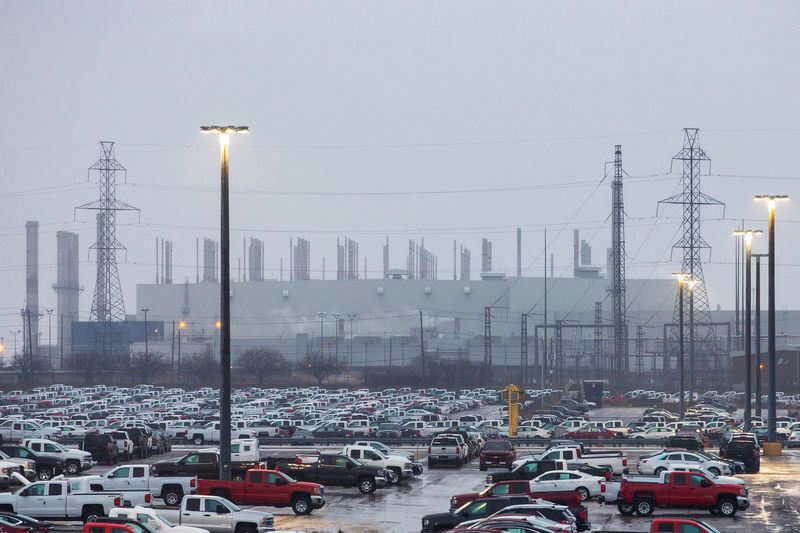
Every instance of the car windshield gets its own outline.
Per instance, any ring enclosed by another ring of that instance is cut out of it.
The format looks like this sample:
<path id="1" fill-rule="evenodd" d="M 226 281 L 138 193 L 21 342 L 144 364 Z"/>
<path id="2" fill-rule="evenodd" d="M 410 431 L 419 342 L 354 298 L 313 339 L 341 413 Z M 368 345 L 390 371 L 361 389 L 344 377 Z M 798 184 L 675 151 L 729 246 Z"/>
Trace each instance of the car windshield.
<path id="1" fill-rule="evenodd" d="M 504 442 L 487 442 L 484 449 L 487 450 L 508 450 L 509 448 L 509 444 Z"/>
<path id="2" fill-rule="evenodd" d="M 711 533 L 720 533 L 720 531 L 711 525 L 706 522 L 698 520 L 697 519 L 697 523 L 701 525 L 705 528 Z"/>
<path id="3" fill-rule="evenodd" d="M 219 501 L 233 512 L 238 512 L 241 510 L 237 506 L 228 500 L 224 498 L 219 498 Z"/>

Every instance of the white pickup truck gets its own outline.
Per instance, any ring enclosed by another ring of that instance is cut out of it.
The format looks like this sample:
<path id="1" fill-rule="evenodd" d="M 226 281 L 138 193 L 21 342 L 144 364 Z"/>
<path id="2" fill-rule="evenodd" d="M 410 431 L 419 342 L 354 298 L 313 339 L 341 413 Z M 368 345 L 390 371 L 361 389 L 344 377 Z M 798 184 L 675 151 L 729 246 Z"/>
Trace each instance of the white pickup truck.
<path id="1" fill-rule="evenodd" d="M 91 453 L 79 450 L 67 448 L 60 444 L 47 439 L 32 438 L 22 440 L 22 445 L 28 448 L 38 454 L 62 460 L 65 464 L 65 472 L 70 475 L 76 475 L 82 471 L 90 469 L 93 465 L 92 457 Z"/>
<path id="2" fill-rule="evenodd" d="M 212 421 L 201 427 L 190 428 L 186 430 L 186 439 L 196 445 L 201 445 L 207 442 L 219 442 L 221 425 L 219 421 Z M 245 439 L 252 439 L 257 438 L 256 433 L 245 426 L 243 421 L 240 423 L 237 421 L 232 423 L 231 432 L 232 438 Z"/>
<path id="3" fill-rule="evenodd" d="M 184 476 L 178 477 L 161 477 L 151 476 L 149 465 L 137 464 L 120 466 L 100 476 L 90 476 L 95 479 L 93 483 L 98 484 L 105 490 L 143 490 L 148 491 L 156 497 L 163 499 L 165 504 L 171 506 L 177 506 L 185 496 L 195 494 L 197 490 L 197 478 Z"/>
<path id="4" fill-rule="evenodd" d="M 265 533 L 274 530 L 274 518 L 271 513 L 251 510 L 242 510 L 231 502 L 224 498 L 215 496 L 191 496 L 184 499 L 179 510 L 164 509 L 158 511 L 165 519 L 174 524 L 203 528 L 212 533 Z"/>
<path id="5" fill-rule="evenodd" d="M 106 516 L 113 507 L 122 505 L 122 498 L 121 494 L 97 493 L 72 493 L 68 480 L 63 480 L 37 482 L 25 486 L 12 493 L 6 493 L 0 494 L 0 511 L 7 511 L 25 515 L 40 519 L 81 519 L 84 523 L 96 520 L 102 516 Z"/>
<path id="6" fill-rule="evenodd" d="M 0 443 L 4 442 L 15 443 L 21 439 L 35 437 L 51 439 L 57 436 L 59 432 L 57 428 L 46 428 L 37 422 L 30 420 L 6 420 L 0 424 Z"/>
<path id="7" fill-rule="evenodd" d="M 182 525 L 175 525 L 168 521 L 155 510 L 147 507 L 136 506 L 134 507 L 113 508 L 108 517 L 130 519 L 138 521 L 149 526 L 159 533 L 210 533 L 207 529 Z"/>
<path id="8" fill-rule="evenodd" d="M 578 445 L 574 447 L 570 446 L 559 447 L 546 450 L 535 459 L 540 460 L 562 460 L 570 462 L 574 462 L 578 461 L 597 466 L 610 466 L 614 474 L 624 474 L 628 472 L 627 459 L 621 451 L 595 452 L 583 453 Z"/>
<path id="9" fill-rule="evenodd" d="M 101 476 L 85 476 L 66 479 L 61 476 L 57 476 L 52 480 L 65 480 L 69 482 L 71 493 L 110 493 L 122 495 L 122 505 L 126 506 L 147 505 L 151 505 L 153 496 L 149 490 L 134 490 L 130 489 L 109 491 L 105 488 L 101 481 Z"/>
<path id="10" fill-rule="evenodd" d="M 344 446 L 343 453 L 368 465 L 381 468 L 392 473 L 387 479 L 389 483 L 394 484 L 398 483 L 404 479 L 408 479 L 414 476 L 411 462 L 405 457 L 397 455 L 386 455 L 380 451 L 368 445 Z"/>

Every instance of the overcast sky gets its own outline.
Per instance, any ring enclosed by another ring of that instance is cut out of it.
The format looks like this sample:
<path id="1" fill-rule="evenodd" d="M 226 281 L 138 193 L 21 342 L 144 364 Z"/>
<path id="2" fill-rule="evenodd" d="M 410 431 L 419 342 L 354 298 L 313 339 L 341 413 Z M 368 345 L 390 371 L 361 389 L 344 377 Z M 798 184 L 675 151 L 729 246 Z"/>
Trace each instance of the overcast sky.
<path id="1" fill-rule="evenodd" d="M 452 279 L 452 240 L 471 248 L 473 277 L 480 267 L 480 239 L 488 236 L 494 242 L 494 270 L 515 273 L 517 226 L 523 227 L 523 268 L 528 275 L 541 275 L 544 226 L 555 255 L 556 275 L 572 276 L 572 228 L 592 243 L 594 263 L 602 265 L 609 241 L 610 178 L 600 184 L 615 144 L 623 144 L 629 278 L 663 277 L 680 268 L 680 255 L 669 250 L 679 236 L 680 207 L 656 211 L 657 201 L 677 192 L 680 168 L 669 174 L 671 157 L 682 148 L 684 126 L 701 128 L 700 142 L 712 159 L 711 175 L 702 179 L 703 190 L 728 205 L 704 211 L 703 233 L 713 248 L 705 273 L 711 307 L 733 308 L 733 231 L 743 217 L 747 226 L 766 229 L 766 208 L 751 200 L 755 193 L 783 193 L 799 198 L 777 209 L 779 308 L 797 308 L 800 153 L 799 45 L 800 7 L 797 2 L 298 2 L 149 2 L 3 1 L 0 22 L 0 159 L 2 163 L 0 284 L 0 334 L 20 328 L 19 309 L 24 306 L 25 220 L 40 221 L 40 308 L 55 307 L 55 233 L 62 229 L 81 234 L 81 318 L 88 318 L 95 281 L 94 257 L 87 254 L 95 236 L 93 214 L 72 209 L 98 197 L 97 186 L 87 182 L 86 169 L 100 157 L 98 140 L 115 140 L 117 160 L 128 169 L 127 184 L 118 187 L 118 198 L 141 209 L 141 224 L 133 213 L 119 216 L 118 237 L 128 248 L 127 261 L 120 255 L 120 273 L 128 313 L 135 313 L 135 284 L 155 281 L 155 236 L 174 240 L 174 280 L 195 279 L 195 238 L 219 236 L 219 157 L 216 139 L 199 134 L 200 124 L 248 124 L 253 134 L 233 140 L 231 151 L 232 265 L 240 258 L 243 236 L 266 240 L 266 277 L 277 278 L 280 257 L 287 258 L 290 236 L 310 239 L 313 277 L 321 276 L 322 257 L 327 258 L 327 278 L 334 277 L 336 236 L 356 238 L 372 278 L 381 275 L 381 243 L 390 236 L 391 267 L 404 268 L 409 238 L 420 239 L 439 257 L 439 278 Z M 766 238 L 753 249 L 766 251 Z"/>

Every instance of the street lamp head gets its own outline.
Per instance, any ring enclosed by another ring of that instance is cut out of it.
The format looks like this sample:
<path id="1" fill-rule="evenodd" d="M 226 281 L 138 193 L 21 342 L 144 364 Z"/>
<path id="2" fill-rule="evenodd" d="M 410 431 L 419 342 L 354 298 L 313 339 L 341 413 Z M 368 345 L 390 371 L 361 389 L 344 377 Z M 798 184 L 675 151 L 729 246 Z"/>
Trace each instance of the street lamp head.
<path id="1" fill-rule="evenodd" d="M 674 277 L 681 283 L 691 277 L 691 273 L 681 272 L 675 272 L 670 275 Z"/>
<path id="2" fill-rule="evenodd" d="M 221 323 L 222 322 L 218 321 L 216 323 L 216 328 L 219 329 L 221 328 Z"/>
<path id="3" fill-rule="evenodd" d="M 790 199 L 788 195 L 755 195 L 754 200 L 767 201 L 769 210 L 774 210 L 776 201 L 786 200 Z"/>
<path id="4" fill-rule="evenodd" d="M 700 283 L 701 281 L 697 279 L 690 279 L 685 281 L 688 285 L 690 290 L 690 292 L 694 290 L 695 285 Z"/>
<path id="5" fill-rule="evenodd" d="M 186 325 L 185 321 L 180 321 L 179 324 L 179 328 L 184 329 Z"/>
<path id="6" fill-rule="evenodd" d="M 732 233 L 736 236 L 744 236 L 747 244 L 751 244 L 753 235 L 759 235 L 763 234 L 763 230 L 736 230 Z"/>

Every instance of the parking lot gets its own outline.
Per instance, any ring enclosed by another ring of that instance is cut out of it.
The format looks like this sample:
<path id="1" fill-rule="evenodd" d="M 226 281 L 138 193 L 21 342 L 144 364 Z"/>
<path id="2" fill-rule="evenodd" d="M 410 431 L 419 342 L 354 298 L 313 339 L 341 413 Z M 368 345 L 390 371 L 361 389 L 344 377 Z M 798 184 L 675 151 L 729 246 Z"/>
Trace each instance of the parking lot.
<path id="1" fill-rule="evenodd" d="M 450 497 L 455 494 L 483 489 L 486 472 L 480 472 L 476 460 L 460 469 L 449 467 L 426 470 L 422 475 L 398 486 L 381 489 L 370 496 L 361 495 L 356 488 L 326 487 L 327 506 L 309 516 L 295 516 L 289 508 L 256 507 L 274 513 L 276 528 L 283 529 L 332 533 L 340 531 L 350 533 L 385 532 L 402 533 L 419 531 L 421 518 L 424 514 L 446 511 Z M 800 450 L 785 450 L 782 457 L 762 458 L 761 473 L 753 475 L 742 475 L 750 490 L 751 507 L 730 519 L 714 516 L 705 511 L 657 510 L 653 516 L 692 516 L 706 521 L 724 532 L 781 532 L 800 531 Z M 648 531 L 650 518 L 621 515 L 614 505 L 604 505 L 591 501 L 587 504 L 593 531 L 607 530 L 641 532 Z M 285 455 L 310 451 L 305 448 L 263 447 L 262 455 Z M 648 447 L 621 448 L 633 466 L 639 456 L 656 448 Z M 195 446 L 175 446 L 172 452 L 156 458 L 148 458 L 144 462 L 180 456 Z M 108 471 L 109 466 L 97 466 L 87 473 L 92 474 Z M 425 450 L 405 447 L 403 451 L 419 451 L 424 463 Z"/>

